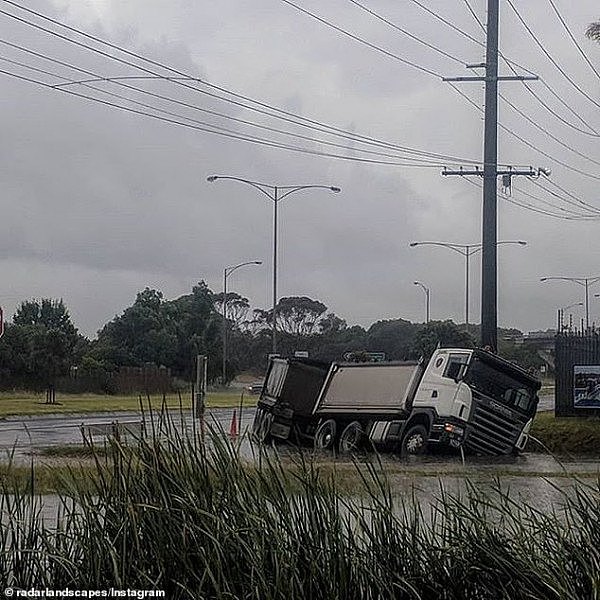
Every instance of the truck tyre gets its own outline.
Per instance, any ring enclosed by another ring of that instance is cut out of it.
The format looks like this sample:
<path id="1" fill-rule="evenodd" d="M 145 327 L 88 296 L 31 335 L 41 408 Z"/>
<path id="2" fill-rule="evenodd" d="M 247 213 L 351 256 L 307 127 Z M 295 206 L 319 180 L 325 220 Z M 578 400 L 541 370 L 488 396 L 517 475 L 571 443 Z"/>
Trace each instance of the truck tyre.
<path id="1" fill-rule="evenodd" d="M 339 451 L 341 454 L 348 453 L 353 453 L 359 451 L 362 445 L 364 433 L 362 425 L 357 421 L 353 421 L 341 433 L 339 441 Z"/>
<path id="2" fill-rule="evenodd" d="M 428 431 L 424 425 L 420 424 L 415 424 L 408 429 L 402 438 L 401 447 L 401 456 L 421 455 L 425 453 L 427 449 Z"/>
<path id="3" fill-rule="evenodd" d="M 336 423 L 333 419 L 329 419 L 320 424 L 315 433 L 314 440 L 314 446 L 316 450 L 333 450 L 335 447 L 337 427 Z"/>
<path id="4" fill-rule="evenodd" d="M 274 419 L 273 414 L 268 412 L 264 411 L 259 428 L 257 434 L 257 442 L 264 444 L 268 443 L 271 437 L 270 433 L 272 424 Z"/>

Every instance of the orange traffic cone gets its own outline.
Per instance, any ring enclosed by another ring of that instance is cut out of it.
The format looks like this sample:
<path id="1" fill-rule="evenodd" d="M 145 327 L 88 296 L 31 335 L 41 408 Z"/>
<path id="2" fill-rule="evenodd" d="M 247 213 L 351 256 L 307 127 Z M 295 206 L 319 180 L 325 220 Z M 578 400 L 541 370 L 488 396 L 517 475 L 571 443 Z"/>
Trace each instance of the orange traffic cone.
<path id="1" fill-rule="evenodd" d="M 231 422 L 229 434 L 231 439 L 236 439 L 238 434 L 237 425 L 237 421 L 236 410 L 234 409 Z"/>

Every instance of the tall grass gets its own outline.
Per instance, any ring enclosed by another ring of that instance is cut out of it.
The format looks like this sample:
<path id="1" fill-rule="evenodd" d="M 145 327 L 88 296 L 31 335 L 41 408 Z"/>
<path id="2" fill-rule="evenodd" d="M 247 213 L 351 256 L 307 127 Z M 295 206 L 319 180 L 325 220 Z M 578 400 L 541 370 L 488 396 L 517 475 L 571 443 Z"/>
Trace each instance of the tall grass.
<path id="1" fill-rule="evenodd" d="M 93 484 L 72 479 L 55 521 L 45 523 L 33 483 L 19 486 L 3 479 L 0 536 L 0 576 L 3 586 L 88 589 L 117 588 L 164 589 L 168 598 L 321 599 L 568 599 L 600 597 L 600 487 L 577 483 L 572 494 L 564 497 L 564 508 L 549 513 L 519 502 L 500 489 L 484 494 L 473 485 L 461 497 L 446 495 L 441 487 L 438 501 L 423 508 L 415 495 L 394 493 L 378 461 L 357 463 L 356 495 L 339 489 L 334 474 L 323 475 L 318 465 L 301 452 L 291 466 L 273 453 L 260 453 L 253 462 L 241 458 L 239 445 L 229 442 L 218 432 L 209 433 L 204 443 L 180 432 L 163 414 L 150 417 L 150 434 L 133 447 L 114 441 L 107 456 L 97 454 Z"/>

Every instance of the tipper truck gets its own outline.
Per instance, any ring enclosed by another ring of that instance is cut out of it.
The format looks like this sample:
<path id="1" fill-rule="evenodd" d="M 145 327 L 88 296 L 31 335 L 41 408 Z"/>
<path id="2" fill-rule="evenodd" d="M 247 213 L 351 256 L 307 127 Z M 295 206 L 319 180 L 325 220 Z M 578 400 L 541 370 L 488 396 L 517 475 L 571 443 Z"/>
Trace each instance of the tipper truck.
<path id="1" fill-rule="evenodd" d="M 312 443 L 315 448 L 351 452 L 365 446 L 394 450 L 403 455 L 422 454 L 435 445 L 445 445 L 487 455 L 504 455 L 518 452 L 524 448 L 537 406 L 540 381 L 522 368 L 492 353 L 479 349 L 437 349 L 427 364 L 422 361 L 371 363 L 329 363 L 297 358 L 273 358 L 270 363 L 253 424 L 253 435 L 260 441 L 277 440 Z"/>

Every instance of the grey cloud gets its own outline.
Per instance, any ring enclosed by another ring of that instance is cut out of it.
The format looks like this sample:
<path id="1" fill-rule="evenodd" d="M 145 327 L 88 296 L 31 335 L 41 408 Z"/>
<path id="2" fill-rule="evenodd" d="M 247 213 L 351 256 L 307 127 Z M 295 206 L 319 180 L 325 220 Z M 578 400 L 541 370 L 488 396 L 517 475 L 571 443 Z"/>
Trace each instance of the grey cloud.
<path id="1" fill-rule="evenodd" d="M 279 184 L 330 183 L 344 188 L 340 195 L 306 193 L 285 201 L 281 208 L 281 295 L 296 293 L 318 297 L 347 321 L 367 324 L 380 317 L 424 318 L 422 298 L 411 282 L 424 278 L 432 288 L 433 317 L 463 319 L 463 265 L 457 255 L 407 247 L 411 240 L 428 238 L 470 243 L 479 239 L 481 193 L 462 180 L 441 178 L 437 169 L 415 170 L 352 164 L 262 148 L 145 119 L 3 78 L 0 118 L 3 132 L 0 166 L 3 187 L 0 244 L 2 277 L 7 282 L 6 305 L 33 295 L 64 296 L 82 329 L 90 334 L 134 299 L 135 291 L 149 285 L 162 289 L 169 298 L 184 293 L 202 277 L 218 291 L 224 266 L 245 260 L 264 259 L 263 267 L 237 272 L 232 285 L 258 306 L 270 305 L 272 204 L 251 188 L 223 183 L 208 185 L 204 179 L 211 173 L 231 174 Z M 277 2 L 229 0 L 217 3 L 169 2 L 63 2 L 57 16 L 176 67 L 299 113 L 417 147 L 467 157 L 481 155 L 481 117 L 444 84 L 426 78 L 339 37 Z M 528 213 L 499 198 L 499 237 L 528 240 L 529 248 L 504 250 L 500 259 L 500 322 L 528 329 L 553 325 L 554 309 L 579 294 L 579 289 L 538 284 L 543 274 L 595 274 L 598 243 L 595 225 L 571 224 Z M 355 11 L 308 1 L 308 6 L 384 45 L 421 61 L 430 56 Z M 476 62 L 478 50 L 412 9 L 402 12 L 394 3 L 380 2 L 373 5 L 403 25 Z M 46 42 L 12 25 L 9 33 L 44 52 L 54 53 L 92 69 L 106 69 L 106 60 Z M 565 42 L 559 43 L 552 21 L 532 9 L 533 22 L 572 68 L 575 77 L 585 82 L 586 70 Z M 590 164 L 565 153 L 503 107 L 500 118 L 532 139 L 538 147 L 590 171 Z M 521 91 L 511 88 L 506 91 L 568 142 L 594 155 L 595 142 L 564 132 Z M 501 34 L 508 53 L 549 69 L 509 20 Z M 501 134 L 500 155 L 505 160 L 535 165 L 549 162 Z M 223 105 L 179 86 L 145 83 L 145 89 L 170 93 L 183 100 L 223 111 Z M 595 183 L 555 167 L 557 181 L 590 200 L 599 200 Z M 595 15 L 592 1 L 569 8 L 568 16 L 579 25 Z M 450 16 L 446 2 L 431 4 L 475 34 L 468 14 Z M 472 313 L 478 315 L 478 261 L 473 264 Z M 459 74 L 459 65 L 427 58 L 447 74 Z M 578 98 L 573 101 L 591 121 L 598 114 Z M 522 190 L 540 193 L 523 179 L 515 184 L 514 199 Z M 263 119 L 238 108 L 228 107 L 230 114 L 255 120 Z M 481 105 L 481 86 L 462 88 Z M 189 109 L 184 113 L 198 119 L 209 118 Z M 112 67 L 111 74 L 128 73 L 125 67 Z M 52 5 L 40 2 L 38 10 L 52 11 Z M 588 47 L 596 61 L 600 50 Z"/>

